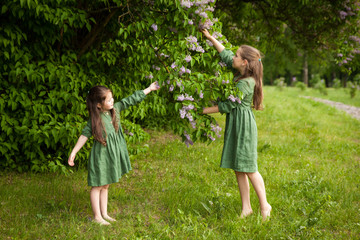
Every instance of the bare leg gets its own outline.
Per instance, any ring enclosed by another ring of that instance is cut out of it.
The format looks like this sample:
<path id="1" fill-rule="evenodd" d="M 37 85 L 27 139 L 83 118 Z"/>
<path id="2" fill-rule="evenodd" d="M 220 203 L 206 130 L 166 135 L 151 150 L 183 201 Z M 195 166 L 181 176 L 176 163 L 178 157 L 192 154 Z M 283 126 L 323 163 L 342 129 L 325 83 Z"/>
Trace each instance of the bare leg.
<path id="1" fill-rule="evenodd" d="M 261 215 L 262 213 L 263 220 L 265 220 L 269 217 L 270 217 L 271 206 L 267 201 L 266 195 L 265 186 L 263 179 L 260 173 L 258 172 L 254 172 L 256 173 L 247 173 L 248 176 L 252 184 L 259 199 L 260 206 L 261 210 Z"/>
<path id="2" fill-rule="evenodd" d="M 239 172 L 235 171 L 236 176 L 238 184 L 240 194 L 242 202 L 242 211 L 240 217 L 243 218 L 253 213 L 251 206 L 250 199 L 250 188 L 248 178 L 246 174 L 247 173 Z"/>
<path id="3" fill-rule="evenodd" d="M 93 212 L 94 216 L 94 221 L 102 225 L 109 225 L 109 223 L 103 219 L 100 209 L 100 195 L 102 187 L 102 186 L 98 187 L 92 187 L 92 188 L 90 192 L 90 199 Z"/>
<path id="4" fill-rule="evenodd" d="M 100 209 L 102 217 L 106 220 L 111 221 L 116 221 L 116 220 L 110 217 L 107 212 L 108 196 L 108 192 L 109 184 L 107 185 L 102 186 L 102 188 L 100 192 Z"/>

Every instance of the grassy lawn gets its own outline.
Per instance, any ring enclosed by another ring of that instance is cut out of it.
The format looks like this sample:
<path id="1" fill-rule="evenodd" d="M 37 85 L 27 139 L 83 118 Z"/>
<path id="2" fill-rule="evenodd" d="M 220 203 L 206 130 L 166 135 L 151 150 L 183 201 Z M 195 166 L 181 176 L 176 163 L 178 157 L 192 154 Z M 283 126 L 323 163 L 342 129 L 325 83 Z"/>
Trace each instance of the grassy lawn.
<path id="1" fill-rule="evenodd" d="M 295 88 L 288 88 L 281 91 L 272 87 L 265 87 L 265 111 L 255 112 L 258 128 L 259 170 L 265 181 L 268 199 L 273 208 L 271 220 L 265 223 L 261 222 L 259 203 L 252 187 L 251 197 L 254 214 L 244 220 L 239 218 L 241 203 L 234 174 L 231 170 L 219 168 L 223 140 L 219 139 L 209 145 L 198 143 L 188 148 L 179 139 L 168 132 L 159 132 L 151 131 L 152 138 L 148 143 L 150 151 L 145 153 L 132 157 L 133 171 L 123 177 L 119 183 L 110 185 L 109 196 L 109 214 L 119 220 L 110 226 L 99 226 L 89 221 L 92 216 L 85 170 L 78 171 L 68 176 L 57 174 L 34 174 L 0 173 L 0 239 L 360 239 L 360 122 L 329 106 L 299 96 L 318 96 L 310 88 L 303 92 Z M 328 99 L 359 106 L 359 95 L 353 103 L 348 94 L 342 94 L 341 90 L 329 91 Z M 219 124 L 224 128 L 225 116 L 216 114 Z"/>

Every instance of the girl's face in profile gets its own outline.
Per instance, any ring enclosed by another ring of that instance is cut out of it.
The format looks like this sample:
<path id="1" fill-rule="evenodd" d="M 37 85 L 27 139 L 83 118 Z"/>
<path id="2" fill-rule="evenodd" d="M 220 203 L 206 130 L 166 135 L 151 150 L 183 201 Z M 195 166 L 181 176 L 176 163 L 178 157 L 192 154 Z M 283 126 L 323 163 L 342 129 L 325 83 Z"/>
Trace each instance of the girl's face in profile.
<path id="1" fill-rule="evenodd" d="M 240 49 L 238 49 L 234 57 L 233 58 L 233 65 L 232 67 L 240 71 L 241 74 L 245 73 L 244 72 L 245 67 L 247 63 L 247 60 L 246 59 L 242 59 L 240 55 Z"/>
<path id="2" fill-rule="evenodd" d="M 104 101 L 101 105 L 99 104 L 102 111 L 108 111 L 112 109 L 113 109 L 114 101 L 112 94 L 111 90 L 110 92 L 109 90 L 106 95 L 106 97 Z"/>

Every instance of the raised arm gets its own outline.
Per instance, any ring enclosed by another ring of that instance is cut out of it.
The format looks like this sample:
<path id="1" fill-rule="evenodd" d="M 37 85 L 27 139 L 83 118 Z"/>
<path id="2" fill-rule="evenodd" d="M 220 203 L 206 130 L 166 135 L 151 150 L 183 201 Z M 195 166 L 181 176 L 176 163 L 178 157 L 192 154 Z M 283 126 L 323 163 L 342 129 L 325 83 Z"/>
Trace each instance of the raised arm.
<path id="1" fill-rule="evenodd" d="M 86 136 L 82 135 L 81 135 L 78 140 L 70 155 L 68 159 L 68 163 L 70 166 L 74 166 L 74 160 L 77 153 L 84 145 L 88 139 Z"/>
<path id="2" fill-rule="evenodd" d="M 149 94 L 151 91 L 155 91 L 161 88 L 160 87 L 158 84 L 158 82 L 153 82 L 149 87 L 143 90 L 145 95 Z"/>
<path id="3" fill-rule="evenodd" d="M 208 40 L 210 40 L 218 52 L 221 53 L 225 48 L 218 40 L 211 35 L 210 34 L 207 29 L 202 29 L 201 31 Z"/>

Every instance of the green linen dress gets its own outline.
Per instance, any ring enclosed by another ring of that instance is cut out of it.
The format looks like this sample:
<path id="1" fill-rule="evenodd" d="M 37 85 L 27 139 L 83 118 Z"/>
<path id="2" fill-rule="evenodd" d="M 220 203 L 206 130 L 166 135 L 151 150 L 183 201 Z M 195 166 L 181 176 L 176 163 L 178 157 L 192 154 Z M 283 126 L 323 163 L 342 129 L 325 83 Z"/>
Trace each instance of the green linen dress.
<path id="1" fill-rule="evenodd" d="M 233 102 L 229 100 L 222 102 L 218 102 L 218 105 L 220 113 L 226 113 L 226 123 L 225 128 L 224 143 L 220 167 L 225 168 L 229 168 L 239 172 L 258 172 L 257 161 L 257 127 L 251 107 L 252 103 L 255 84 L 255 80 L 251 77 L 239 80 L 236 85 L 243 94 L 243 98 L 240 104 L 237 101 Z M 233 70 L 232 66 L 234 53 L 229 50 L 225 49 L 220 54 L 222 61 L 225 62 L 227 66 Z"/>
<path id="2" fill-rule="evenodd" d="M 104 125 L 107 135 L 106 141 L 108 142 L 106 146 L 95 140 L 91 151 L 88 163 L 88 186 L 101 186 L 117 182 L 125 174 L 132 170 L 126 143 L 120 121 L 120 112 L 125 109 L 142 101 L 146 96 L 143 91 L 136 91 L 135 93 L 128 97 L 121 100 L 121 101 L 114 104 L 114 108 L 117 113 L 119 128 L 117 133 L 111 121 L 111 116 L 109 112 L 101 113 L 101 119 Z M 89 120 L 87 124 L 81 134 L 89 138 L 92 136 L 91 121 Z"/>

